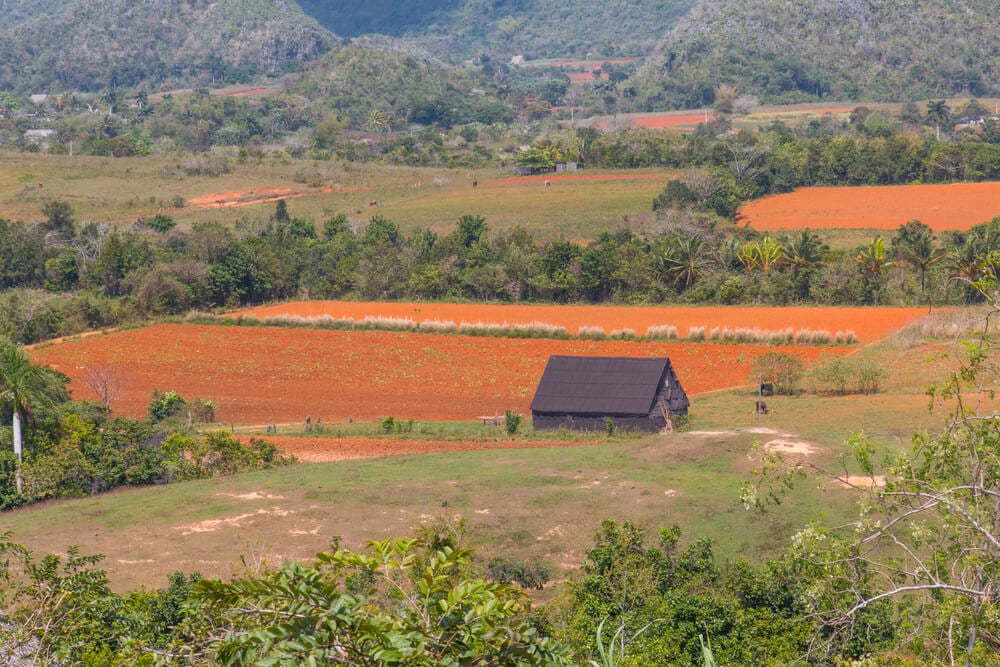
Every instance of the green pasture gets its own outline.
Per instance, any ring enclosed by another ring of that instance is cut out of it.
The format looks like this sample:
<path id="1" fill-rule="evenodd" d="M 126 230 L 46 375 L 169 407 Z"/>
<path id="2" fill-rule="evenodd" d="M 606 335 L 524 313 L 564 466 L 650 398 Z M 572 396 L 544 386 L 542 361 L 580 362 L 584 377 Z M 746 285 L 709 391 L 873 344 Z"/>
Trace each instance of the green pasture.
<path id="1" fill-rule="evenodd" d="M 760 557 L 780 551 L 795 530 L 831 507 L 849 510 L 846 492 L 827 484 L 822 491 L 806 482 L 780 511 L 761 516 L 744 510 L 739 500 L 740 486 L 753 465 L 747 457 L 754 434 L 654 436 L 635 441 L 541 449 L 466 452 L 299 465 L 271 471 L 219 479 L 116 492 L 98 497 L 52 503 L 5 514 L 1 524 L 37 552 L 63 551 L 68 545 L 79 545 L 84 553 L 107 553 L 106 566 L 116 588 L 162 585 L 168 573 L 179 569 L 224 577 L 238 569 L 241 555 L 250 560 L 311 557 L 334 535 L 342 535 L 346 546 L 359 549 L 366 540 L 411 534 L 439 517 L 465 517 L 468 542 L 485 558 L 496 555 L 547 562 L 557 580 L 571 575 L 583 560 L 602 518 L 629 519 L 651 530 L 676 523 L 684 527 L 687 538 L 712 537 L 724 557 Z"/>
<path id="2" fill-rule="evenodd" d="M 650 219 L 652 200 L 662 190 L 669 175 L 634 170 L 616 173 L 627 177 L 614 180 L 560 180 L 554 177 L 549 187 L 544 176 L 512 182 L 513 170 L 483 170 L 420 168 L 273 158 L 239 160 L 234 156 L 180 155 L 127 158 L 60 156 L 25 153 L 5 153 L 0 160 L 0 217 L 25 220 L 41 219 L 44 203 L 56 199 L 70 203 L 79 221 L 106 222 L 127 226 L 139 218 L 163 213 L 172 217 L 182 227 L 208 219 L 230 224 L 242 219 L 253 221 L 267 218 L 274 212 L 274 200 L 229 207 L 216 202 L 230 200 L 222 194 L 235 192 L 245 202 L 267 196 L 269 188 L 286 188 L 289 213 L 319 222 L 345 212 L 354 226 L 363 227 L 373 214 L 383 215 L 397 223 L 406 234 L 425 227 L 444 234 L 452 230 L 461 215 L 483 215 L 494 232 L 520 225 L 542 238 L 588 239 L 622 226 L 637 228 Z M 224 163 L 227 167 L 218 175 L 203 175 Z M 206 201 L 200 205 L 193 201 L 200 197 Z M 581 172 L 589 178 L 598 172 Z"/>

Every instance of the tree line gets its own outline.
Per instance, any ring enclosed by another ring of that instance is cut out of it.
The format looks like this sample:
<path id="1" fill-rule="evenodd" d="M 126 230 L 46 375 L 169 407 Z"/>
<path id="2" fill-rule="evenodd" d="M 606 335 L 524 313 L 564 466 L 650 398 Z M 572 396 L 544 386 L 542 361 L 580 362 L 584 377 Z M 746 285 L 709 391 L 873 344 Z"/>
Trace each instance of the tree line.
<path id="1" fill-rule="evenodd" d="M 589 244 L 559 239 L 540 241 L 521 227 L 491 232 L 483 216 L 466 215 L 444 236 L 423 228 L 406 236 L 394 221 L 376 214 L 362 227 L 355 230 L 344 213 L 320 224 L 291 215 L 282 200 L 267 219 L 239 222 L 234 229 L 216 222 L 194 223 L 189 231 L 176 229 L 172 219 L 162 213 L 126 229 L 75 221 L 70 205 L 56 201 L 46 204 L 46 220 L 34 224 L 0 220 L 0 333 L 21 344 L 84 330 L 201 310 L 236 307 L 286 299 L 449 300 L 564 303 L 670 303 L 884 305 L 968 303 L 979 298 L 961 282 L 996 274 L 1000 237 L 1000 218 L 975 226 L 969 232 L 936 235 L 919 220 L 902 224 L 890 238 L 877 237 L 853 250 L 832 250 L 814 230 L 772 236 L 719 220 L 716 216 L 686 209 L 666 208 L 649 233 L 622 229 L 602 233 Z"/>

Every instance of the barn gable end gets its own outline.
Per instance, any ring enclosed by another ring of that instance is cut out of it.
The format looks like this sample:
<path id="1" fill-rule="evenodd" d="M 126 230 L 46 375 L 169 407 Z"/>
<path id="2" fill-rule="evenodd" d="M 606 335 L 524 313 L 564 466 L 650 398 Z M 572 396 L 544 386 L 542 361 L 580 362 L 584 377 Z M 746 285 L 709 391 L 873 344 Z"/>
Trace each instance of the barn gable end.
<path id="1" fill-rule="evenodd" d="M 666 428 L 670 416 L 687 414 L 689 402 L 668 358 L 591 357 L 552 356 L 549 360 L 531 405 L 534 429 L 554 429 L 563 427 L 576 430 L 604 430 L 609 419 L 620 429 L 656 432 Z"/>

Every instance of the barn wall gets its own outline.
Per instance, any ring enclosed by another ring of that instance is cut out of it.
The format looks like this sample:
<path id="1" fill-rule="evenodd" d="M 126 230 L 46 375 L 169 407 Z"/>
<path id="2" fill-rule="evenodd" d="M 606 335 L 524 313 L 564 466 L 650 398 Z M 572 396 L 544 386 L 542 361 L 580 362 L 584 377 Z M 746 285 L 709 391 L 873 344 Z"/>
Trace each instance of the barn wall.
<path id="1" fill-rule="evenodd" d="M 561 428 L 580 431 L 604 431 L 608 427 L 606 422 L 609 416 L 617 430 L 652 432 L 658 432 L 666 426 L 666 421 L 659 415 L 640 416 L 630 415 L 595 415 L 546 414 L 532 413 L 532 420 L 534 430 L 555 430 Z"/>

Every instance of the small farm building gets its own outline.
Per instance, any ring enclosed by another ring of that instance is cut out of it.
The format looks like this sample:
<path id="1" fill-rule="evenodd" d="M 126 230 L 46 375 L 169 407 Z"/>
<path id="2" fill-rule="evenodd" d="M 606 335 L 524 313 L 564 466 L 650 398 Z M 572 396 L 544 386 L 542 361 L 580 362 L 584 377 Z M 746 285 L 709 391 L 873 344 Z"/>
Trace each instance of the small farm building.
<path id="1" fill-rule="evenodd" d="M 550 356 L 531 405 L 534 429 L 555 429 L 563 427 L 576 430 L 604 430 L 609 418 L 617 429 L 657 432 L 667 428 L 671 415 L 687 415 L 689 402 L 668 358 Z"/>

